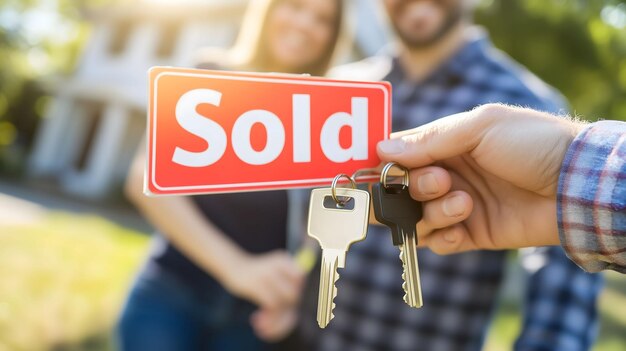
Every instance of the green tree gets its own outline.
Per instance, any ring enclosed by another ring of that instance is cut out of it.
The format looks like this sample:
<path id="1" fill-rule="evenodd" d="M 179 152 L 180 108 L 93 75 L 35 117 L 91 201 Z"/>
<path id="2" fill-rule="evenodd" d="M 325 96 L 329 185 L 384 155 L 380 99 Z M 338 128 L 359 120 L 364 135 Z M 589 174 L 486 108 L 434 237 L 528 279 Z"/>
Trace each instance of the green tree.
<path id="1" fill-rule="evenodd" d="M 477 21 L 487 27 L 496 45 L 560 91 L 569 99 L 573 112 L 591 120 L 598 118 L 626 120 L 626 1 L 570 0 L 494 0 L 483 2 L 477 16 Z"/>
<path id="2" fill-rule="evenodd" d="M 76 1 L 66 0 L 0 0 L 0 173 L 19 174 L 22 169 L 37 127 L 42 117 L 51 92 L 46 88 L 47 82 L 57 76 L 68 74 L 73 69 L 81 48 L 85 41 L 89 27 L 81 13 L 82 6 L 104 2 L 99 0 L 80 2 L 78 7 Z"/>

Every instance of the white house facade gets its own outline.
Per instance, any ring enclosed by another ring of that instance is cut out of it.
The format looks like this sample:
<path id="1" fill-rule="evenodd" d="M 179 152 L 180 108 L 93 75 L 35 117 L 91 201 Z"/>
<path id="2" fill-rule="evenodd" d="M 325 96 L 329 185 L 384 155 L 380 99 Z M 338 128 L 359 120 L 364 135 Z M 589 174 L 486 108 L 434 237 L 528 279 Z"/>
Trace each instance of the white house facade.
<path id="1" fill-rule="evenodd" d="M 137 2 L 89 14 L 88 18 L 93 24 L 92 34 L 75 72 L 54 86 L 54 98 L 40 127 L 29 162 L 29 175 L 37 179 L 50 179 L 58 183 L 64 191 L 86 198 L 103 198 L 122 183 L 134 153 L 145 132 L 147 89 L 147 71 L 151 66 L 164 65 L 190 67 L 196 50 L 203 47 L 227 47 L 233 43 L 246 6 L 247 0 L 211 0 L 188 2 Z M 356 25 L 355 36 L 355 50 L 361 55 L 369 55 L 380 49 L 389 35 L 381 22 L 377 0 L 357 0 L 351 5 L 350 12 Z"/>

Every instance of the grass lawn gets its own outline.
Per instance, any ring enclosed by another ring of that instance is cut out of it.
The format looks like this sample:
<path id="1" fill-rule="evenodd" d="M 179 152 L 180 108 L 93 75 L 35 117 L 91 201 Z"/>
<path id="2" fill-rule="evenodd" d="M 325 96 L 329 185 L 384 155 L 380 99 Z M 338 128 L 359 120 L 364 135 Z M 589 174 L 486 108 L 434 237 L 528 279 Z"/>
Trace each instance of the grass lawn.
<path id="1" fill-rule="evenodd" d="M 111 328 L 116 319 L 133 275 L 143 259 L 147 247 L 148 237 L 140 233 L 120 227 L 98 217 L 78 215 L 61 212 L 51 212 L 39 220 L 26 224 L 0 227 L 0 332 L 0 351 L 77 350 L 112 350 Z M 603 293 L 600 305 L 602 317 L 601 335 L 595 351 L 626 351 L 626 277 L 611 272 L 607 276 L 608 287 Z M 499 310 L 485 347 L 487 351 L 509 350 L 520 326 L 519 306 L 504 306 Z"/>
<path id="2" fill-rule="evenodd" d="M 147 236 L 118 226 L 98 217 L 51 212 L 33 224 L 6 227 L 0 226 L 0 351 L 43 350 L 112 350 L 110 331 L 117 316 L 134 273 L 144 256 L 148 240 Z"/>

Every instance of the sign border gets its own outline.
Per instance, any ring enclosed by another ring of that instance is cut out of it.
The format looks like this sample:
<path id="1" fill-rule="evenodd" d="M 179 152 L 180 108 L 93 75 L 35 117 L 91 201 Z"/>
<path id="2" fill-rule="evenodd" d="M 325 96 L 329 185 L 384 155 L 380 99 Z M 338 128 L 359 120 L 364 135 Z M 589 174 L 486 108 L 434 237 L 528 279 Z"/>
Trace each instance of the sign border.
<path id="1" fill-rule="evenodd" d="M 145 176 L 145 180 L 150 182 L 153 187 L 166 193 L 155 193 L 150 190 L 150 184 L 145 184 L 144 192 L 151 195 L 183 195 L 185 190 L 203 190 L 219 189 L 229 192 L 252 190 L 258 191 L 267 190 L 277 190 L 277 186 L 284 185 L 288 186 L 292 185 L 306 187 L 331 182 L 334 178 L 313 178 L 298 180 L 284 180 L 259 182 L 228 184 L 197 185 L 183 186 L 173 186 L 165 187 L 158 184 L 156 180 L 155 170 L 156 168 L 157 112 L 158 80 L 165 76 L 181 76 L 246 81 L 251 81 L 282 84 L 293 84 L 323 86 L 331 86 L 361 88 L 366 87 L 378 89 L 384 93 L 384 140 L 388 139 L 390 131 L 389 100 L 389 91 L 383 86 L 384 81 L 378 82 L 340 81 L 330 80 L 299 79 L 297 75 L 284 77 L 274 76 L 263 77 L 259 75 L 246 76 L 244 72 L 240 72 L 236 75 L 230 75 L 226 72 L 220 74 L 210 73 L 190 73 L 186 68 L 184 72 L 177 72 L 167 71 L 158 73 L 152 83 L 153 90 L 152 95 L 153 106 L 148 113 L 148 126 L 152 135 L 151 142 L 147 143 L 148 151 L 152 151 L 146 165 L 149 169 L 150 179 Z M 149 79 L 152 80 L 152 71 L 159 69 L 174 69 L 169 67 L 154 67 L 149 70 Z M 378 176 L 364 176 L 360 179 L 371 179 L 378 178 Z M 253 189 L 260 186 L 271 186 L 271 189 Z"/>

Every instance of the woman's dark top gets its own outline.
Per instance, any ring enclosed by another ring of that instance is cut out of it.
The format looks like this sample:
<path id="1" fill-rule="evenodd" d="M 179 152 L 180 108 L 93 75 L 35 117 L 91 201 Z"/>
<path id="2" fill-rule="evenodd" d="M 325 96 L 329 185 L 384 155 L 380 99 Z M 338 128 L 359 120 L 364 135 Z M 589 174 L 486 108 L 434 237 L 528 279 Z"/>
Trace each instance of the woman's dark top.
<path id="1" fill-rule="evenodd" d="M 286 248 L 287 234 L 287 191 L 283 190 L 271 191 L 193 196 L 193 201 L 206 217 L 210 221 L 244 250 L 253 253 L 261 253 Z M 174 274 L 201 294 L 205 294 L 208 289 L 214 289 L 217 282 L 202 269 L 195 264 L 165 239 L 161 237 L 153 253 L 148 268 L 153 265 Z M 222 64 L 227 56 L 221 49 L 212 49 L 207 52 L 202 62 L 196 65 L 197 68 L 217 70 L 224 69 Z"/>
<path id="2" fill-rule="evenodd" d="M 288 200 L 287 192 L 283 190 L 270 191 L 193 196 L 192 200 L 206 217 L 210 221 L 244 250 L 253 253 L 262 253 L 286 248 Z M 179 277 L 182 281 L 202 294 L 206 294 L 208 290 L 213 289 L 219 284 L 201 268 L 196 265 L 164 238 L 159 237 L 147 268 L 160 268 Z M 218 70 L 225 68 L 220 62 L 225 62 L 226 54 L 220 49 L 211 49 L 196 68 Z"/>
<path id="3" fill-rule="evenodd" d="M 192 197 L 193 201 L 205 216 L 210 221 L 244 250 L 253 253 L 262 253 L 286 247 L 288 202 L 286 190 L 248 193 L 220 194 L 196 196 Z M 208 290 L 214 289 L 217 282 L 202 269 L 195 264 L 163 237 L 157 237 L 157 247 L 152 253 L 149 267 L 162 269 L 177 276 L 185 283 L 202 294 Z"/>

